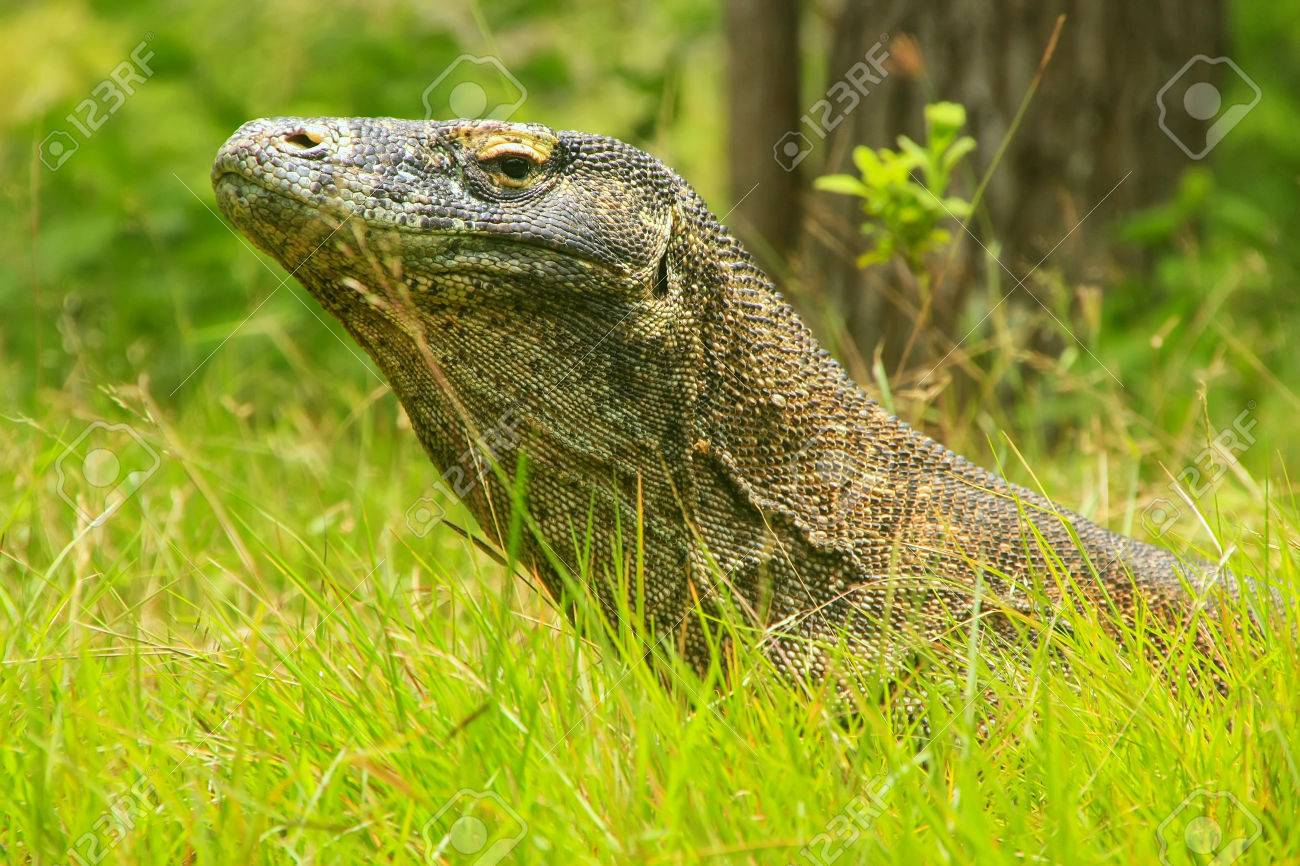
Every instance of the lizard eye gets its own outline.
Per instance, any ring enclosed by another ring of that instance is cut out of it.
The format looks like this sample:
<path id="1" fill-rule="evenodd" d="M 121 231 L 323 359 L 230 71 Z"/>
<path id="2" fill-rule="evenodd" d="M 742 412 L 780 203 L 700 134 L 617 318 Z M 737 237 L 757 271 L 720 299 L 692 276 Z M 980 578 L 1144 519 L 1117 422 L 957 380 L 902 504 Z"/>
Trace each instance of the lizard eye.
<path id="1" fill-rule="evenodd" d="M 509 178 L 516 180 L 522 180 L 526 178 L 531 170 L 533 164 L 523 157 L 514 156 L 500 157 L 497 163 L 502 174 Z"/>
<path id="2" fill-rule="evenodd" d="M 546 160 L 545 156 L 526 144 L 519 142 L 505 142 L 485 149 L 477 155 L 478 164 L 496 183 L 502 186 L 514 188 L 523 188 L 529 186 Z"/>

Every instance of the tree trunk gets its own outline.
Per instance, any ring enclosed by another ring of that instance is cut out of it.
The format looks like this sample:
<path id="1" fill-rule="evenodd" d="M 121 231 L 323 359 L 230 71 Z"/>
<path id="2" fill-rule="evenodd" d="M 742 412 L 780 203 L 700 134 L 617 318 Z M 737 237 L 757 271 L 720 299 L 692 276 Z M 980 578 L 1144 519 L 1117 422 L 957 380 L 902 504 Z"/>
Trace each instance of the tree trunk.
<path id="1" fill-rule="evenodd" d="M 894 147 L 899 133 L 923 140 L 922 107 L 939 99 L 961 102 L 968 110 L 968 130 L 980 144 L 954 190 L 968 199 L 1006 133 L 1037 68 L 1058 14 L 1068 15 L 1050 66 L 984 197 L 988 223 L 977 217 L 971 227 L 985 244 L 999 244 L 1005 293 L 1051 252 L 1043 266 L 1061 269 L 1069 280 L 1089 280 L 1108 269 L 1107 228 L 1114 218 L 1173 196 L 1178 176 L 1193 163 L 1160 129 L 1156 99 L 1158 92 L 1195 54 L 1220 55 L 1224 37 L 1223 0 L 1189 4 L 1164 0 L 1148 3 L 1012 0 L 995 2 L 919 0 L 845 0 L 834 16 L 829 78 L 834 82 L 887 33 L 893 45 L 888 75 L 830 135 L 809 164 L 822 161 L 822 173 L 852 171 L 850 153 L 854 144 Z M 862 249 L 857 201 L 825 193 L 813 193 L 809 202 L 809 232 L 803 248 L 805 279 L 839 307 L 859 352 L 868 357 L 879 344 L 886 359 L 897 360 L 913 326 L 909 315 L 885 297 L 908 292 L 888 267 L 861 271 L 854 266 L 854 253 Z M 1036 307 L 1029 281 L 1006 301 Z M 919 59 L 898 42 L 903 33 L 915 38 Z M 937 341 L 950 347 L 963 335 L 946 333 Z M 956 311 L 948 311 L 947 322 L 956 322 Z M 928 359 L 913 353 L 912 363 Z M 977 246 L 966 251 L 985 255 Z"/>
<path id="2" fill-rule="evenodd" d="M 726 23 L 729 63 L 729 143 L 730 182 L 734 212 L 727 218 L 754 252 L 768 264 L 780 266 L 781 259 L 793 249 L 800 231 L 799 178 L 788 162 L 777 161 L 774 148 L 788 131 L 797 128 L 799 115 L 799 4 L 793 0 L 726 0 Z"/>

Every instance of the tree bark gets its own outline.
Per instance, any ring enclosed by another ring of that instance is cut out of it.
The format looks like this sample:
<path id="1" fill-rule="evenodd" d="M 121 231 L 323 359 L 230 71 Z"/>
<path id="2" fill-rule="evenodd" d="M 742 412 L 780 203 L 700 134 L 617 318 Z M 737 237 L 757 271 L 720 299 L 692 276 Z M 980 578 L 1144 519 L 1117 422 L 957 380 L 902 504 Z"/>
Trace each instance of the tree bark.
<path id="1" fill-rule="evenodd" d="M 774 149 L 787 132 L 799 126 L 799 4 L 794 0 L 726 0 L 729 91 L 729 177 L 734 211 L 727 219 L 756 254 L 768 264 L 780 266 L 781 259 L 792 250 L 800 234 L 799 179 L 797 172 L 776 158 Z"/>
<path id="2" fill-rule="evenodd" d="M 980 144 L 958 193 L 969 197 L 1006 133 L 1035 72 L 1059 13 L 1068 16 L 1051 64 L 986 193 L 987 223 L 977 218 L 971 226 L 984 244 L 998 243 L 1006 292 L 1051 252 L 1043 266 L 1060 268 L 1069 280 L 1091 280 L 1108 268 L 1107 229 L 1114 218 L 1173 196 L 1179 175 L 1193 163 L 1160 129 L 1156 99 L 1159 90 L 1196 54 L 1221 55 L 1224 41 L 1224 0 L 1188 4 L 1164 0 L 1148 3 L 1012 0 L 989 3 L 978 0 L 845 0 L 833 17 L 833 38 L 828 75 L 833 82 L 887 32 L 892 40 L 905 33 L 915 38 L 923 66 L 894 52 L 887 77 L 827 139 L 818 160 L 822 173 L 853 172 L 849 155 L 854 144 L 894 147 L 899 133 L 923 140 L 922 107 L 940 99 L 960 102 L 968 109 L 968 130 Z M 886 359 L 898 359 L 911 329 L 911 319 L 885 296 L 905 290 L 887 267 L 859 271 L 852 258 L 862 247 L 858 202 L 841 196 L 814 192 L 808 202 L 810 228 L 803 247 L 804 278 L 840 308 L 859 353 L 868 357 L 879 344 Z M 1028 282 L 1006 301 L 1038 306 L 1026 293 Z M 962 335 L 942 334 L 949 346 Z"/>

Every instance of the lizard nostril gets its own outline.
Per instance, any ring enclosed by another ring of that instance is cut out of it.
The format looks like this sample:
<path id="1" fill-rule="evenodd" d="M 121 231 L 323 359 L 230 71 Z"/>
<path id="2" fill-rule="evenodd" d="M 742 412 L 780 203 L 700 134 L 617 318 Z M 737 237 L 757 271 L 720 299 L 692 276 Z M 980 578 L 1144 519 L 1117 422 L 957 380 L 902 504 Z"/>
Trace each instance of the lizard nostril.
<path id="1" fill-rule="evenodd" d="M 284 135 L 282 149 L 292 152 L 323 151 L 322 145 L 323 135 L 316 130 L 300 127 Z"/>

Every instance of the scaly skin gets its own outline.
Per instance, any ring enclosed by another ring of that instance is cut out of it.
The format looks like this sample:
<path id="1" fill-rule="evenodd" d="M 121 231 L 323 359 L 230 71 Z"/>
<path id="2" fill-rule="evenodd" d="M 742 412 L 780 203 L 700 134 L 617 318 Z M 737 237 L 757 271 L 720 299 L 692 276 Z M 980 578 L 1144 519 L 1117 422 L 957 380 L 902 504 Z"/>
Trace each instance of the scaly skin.
<path id="1" fill-rule="evenodd" d="M 1171 625 L 1185 622 L 1195 607 L 1184 586 L 1206 591 L 1211 578 L 1201 566 L 1186 570 L 1164 550 L 1120 536 L 973 465 L 891 416 L 865 394 L 815 340 L 755 264 L 684 181 L 648 154 L 608 137 L 496 122 L 278 118 L 247 123 L 220 149 L 212 175 L 225 215 L 258 246 L 278 259 L 339 320 L 386 374 L 430 457 L 491 537 L 501 542 L 512 496 L 502 479 L 526 455 L 527 560 L 553 594 L 563 589 L 556 561 L 582 575 L 611 618 L 619 614 L 616 557 L 632 557 L 634 526 L 643 523 L 645 613 L 653 631 L 671 635 L 692 662 L 704 664 L 709 652 L 693 604 L 712 610 L 723 595 L 763 630 L 772 662 L 792 679 L 817 681 L 830 674 L 835 643 L 865 666 L 897 666 L 918 643 L 934 641 L 981 613 L 996 631 L 1014 639 L 1058 614 L 1061 599 L 1106 606 L 1122 623 L 1146 608 Z"/>

